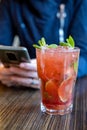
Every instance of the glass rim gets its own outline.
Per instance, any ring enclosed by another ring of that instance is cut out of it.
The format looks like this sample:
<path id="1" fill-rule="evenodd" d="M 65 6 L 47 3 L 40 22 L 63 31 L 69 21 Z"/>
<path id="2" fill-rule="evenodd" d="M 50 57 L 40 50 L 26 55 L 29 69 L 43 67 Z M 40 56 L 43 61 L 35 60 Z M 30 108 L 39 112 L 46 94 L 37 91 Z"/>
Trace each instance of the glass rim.
<path id="1" fill-rule="evenodd" d="M 36 48 L 36 50 L 41 51 L 45 51 L 48 52 L 46 51 L 52 52 L 56 51 L 57 52 L 61 52 L 59 53 L 64 52 L 80 52 L 80 48 L 79 47 L 75 47 L 73 48 L 65 49 L 61 48 L 63 49 L 53 48 L 40 48 L 42 49 Z"/>

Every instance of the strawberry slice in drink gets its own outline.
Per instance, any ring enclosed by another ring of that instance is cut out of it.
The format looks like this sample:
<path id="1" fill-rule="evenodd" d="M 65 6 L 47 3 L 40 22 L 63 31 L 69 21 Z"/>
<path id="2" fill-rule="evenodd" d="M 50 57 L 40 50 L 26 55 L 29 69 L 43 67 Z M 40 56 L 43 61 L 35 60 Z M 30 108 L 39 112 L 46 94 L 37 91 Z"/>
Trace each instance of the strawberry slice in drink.
<path id="1" fill-rule="evenodd" d="M 58 95 L 61 101 L 65 103 L 66 102 L 67 102 L 72 95 L 73 88 L 73 84 L 74 80 L 73 82 L 73 77 L 70 77 L 68 78 L 61 83 L 58 89 Z"/>

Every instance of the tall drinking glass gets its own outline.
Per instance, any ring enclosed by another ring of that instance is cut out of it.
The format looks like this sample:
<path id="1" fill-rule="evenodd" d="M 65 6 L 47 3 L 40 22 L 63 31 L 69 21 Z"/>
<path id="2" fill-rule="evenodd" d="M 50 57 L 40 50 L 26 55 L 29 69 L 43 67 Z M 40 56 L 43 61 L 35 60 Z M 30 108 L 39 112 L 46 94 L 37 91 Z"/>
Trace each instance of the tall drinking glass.
<path id="1" fill-rule="evenodd" d="M 51 48 L 51 49 L 48 48 L 36 49 L 37 67 L 38 75 L 40 80 L 41 86 L 40 85 L 41 95 L 41 111 L 44 112 L 45 112 L 51 115 L 57 115 L 55 114 L 63 115 L 67 113 L 68 113 L 72 112 L 73 104 L 73 100 L 76 77 L 77 77 L 78 64 L 80 49 L 78 48 L 74 48 L 74 49 L 66 47 L 60 47 L 59 45 L 59 47 L 55 49 Z"/>

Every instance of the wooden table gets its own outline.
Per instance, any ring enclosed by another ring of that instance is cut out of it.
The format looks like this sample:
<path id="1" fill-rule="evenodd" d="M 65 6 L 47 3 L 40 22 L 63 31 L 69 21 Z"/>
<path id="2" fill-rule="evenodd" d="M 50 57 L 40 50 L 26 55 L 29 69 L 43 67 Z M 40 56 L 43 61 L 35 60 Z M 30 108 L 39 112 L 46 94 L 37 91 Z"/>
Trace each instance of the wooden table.
<path id="1" fill-rule="evenodd" d="M 1 85 L 0 88 L 0 130 L 87 130 L 87 77 L 84 77 L 84 78 L 77 80 L 76 86 L 74 103 L 73 112 L 70 114 L 69 114 L 62 116 L 52 116 L 45 114 L 41 113 L 40 108 L 40 91 L 27 88 L 8 88 L 4 86 Z"/>

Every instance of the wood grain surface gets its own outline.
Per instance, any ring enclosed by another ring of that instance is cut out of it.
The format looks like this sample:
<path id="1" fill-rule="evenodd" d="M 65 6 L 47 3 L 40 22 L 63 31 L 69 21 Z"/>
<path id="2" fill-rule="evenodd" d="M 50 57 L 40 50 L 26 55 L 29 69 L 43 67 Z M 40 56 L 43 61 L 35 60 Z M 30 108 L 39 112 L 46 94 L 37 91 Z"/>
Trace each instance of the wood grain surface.
<path id="1" fill-rule="evenodd" d="M 40 92 L 41 91 L 28 88 L 14 88 L 16 87 L 7 88 L 6 86 L 0 85 L 0 130 L 87 130 L 87 77 L 85 77 L 78 80 L 77 81 L 75 88 L 75 92 L 74 105 L 72 113 L 62 116 L 56 115 L 58 116 L 52 116 L 45 114 L 40 111 Z"/>

